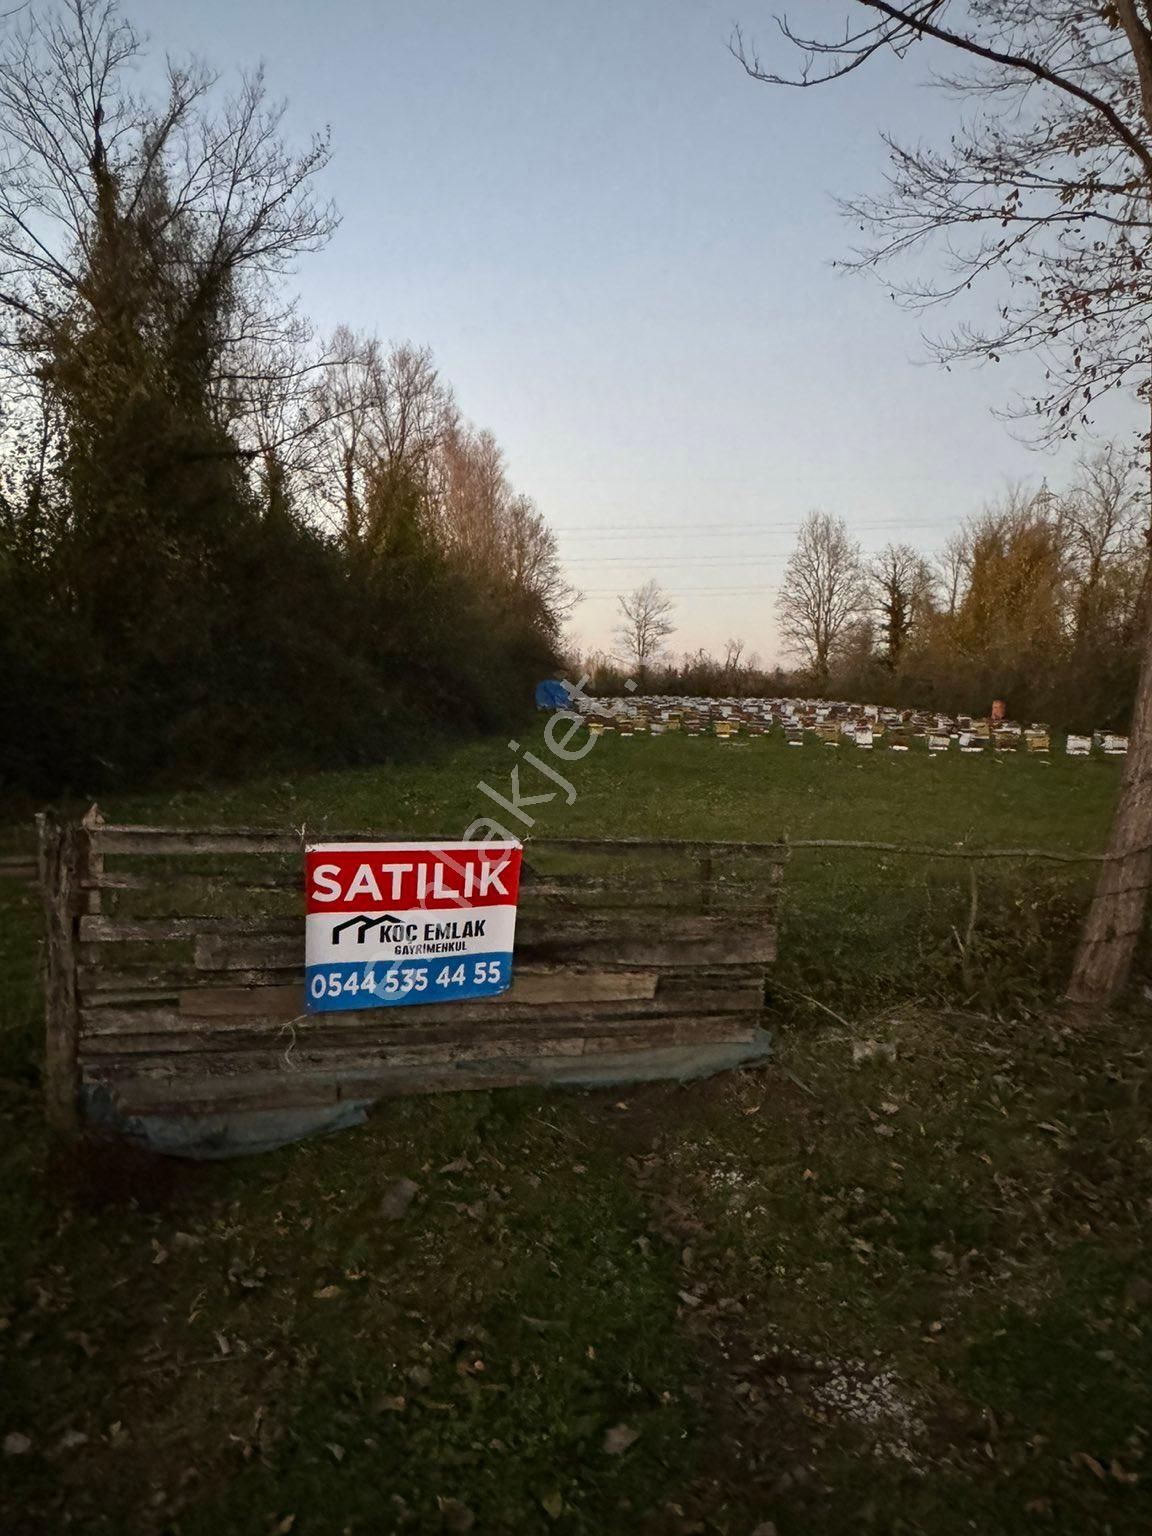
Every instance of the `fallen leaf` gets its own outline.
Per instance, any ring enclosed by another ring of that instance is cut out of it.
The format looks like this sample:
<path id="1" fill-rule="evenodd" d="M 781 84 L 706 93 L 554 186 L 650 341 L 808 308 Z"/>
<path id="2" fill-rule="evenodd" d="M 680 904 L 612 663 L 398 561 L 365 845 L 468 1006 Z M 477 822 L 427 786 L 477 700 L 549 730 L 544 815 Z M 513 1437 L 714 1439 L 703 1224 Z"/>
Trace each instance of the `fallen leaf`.
<path id="1" fill-rule="evenodd" d="M 541 1506 L 550 1519 L 558 1520 L 564 1512 L 564 1501 L 559 1491 L 551 1491 L 540 1498 Z"/>
<path id="2" fill-rule="evenodd" d="M 1097 1458 L 1087 1453 L 1077 1452 L 1072 1455 L 1070 1459 L 1072 1463 L 1083 1467 L 1100 1481 L 1106 1481 L 1107 1473 L 1104 1464 Z"/>
<path id="3" fill-rule="evenodd" d="M 27 1454 L 30 1450 L 32 1443 L 29 1437 L 19 1432 L 9 1432 L 3 1442 L 3 1451 L 5 1455 L 14 1456 Z"/>
<path id="4" fill-rule="evenodd" d="M 341 1294 L 341 1287 L 334 1284 L 330 1284 L 316 1290 L 313 1294 L 315 1299 L 331 1299 Z"/>
<path id="5" fill-rule="evenodd" d="M 272 1536 L 288 1536 L 288 1533 L 292 1531 L 296 1520 L 296 1515 L 293 1513 L 285 1516 L 273 1527 Z"/>
<path id="6" fill-rule="evenodd" d="M 377 1398 L 373 1404 L 373 1410 L 378 1413 L 387 1412 L 404 1412 L 406 1407 L 406 1398 L 402 1395 L 389 1395 L 385 1394 Z"/>
<path id="7" fill-rule="evenodd" d="M 440 1498 L 438 1502 L 443 1528 L 449 1532 L 462 1533 L 471 1530 L 475 1523 L 475 1516 L 472 1510 L 458 1500 Z"/>
<path id="8" fill-rule="evenodd" d="M 404 1217 L 419 1190 L 419 1185 L 407 1178 L 400 1178 L 386 1186 L 378 1207 L 378 1214 L 382 1220 L 398 1220 Z"/>
<path id="9" fill-rule="evenodd" d="M 344 1459 L 346 1454 L 344 1447 L 336 1443 L 326 1443 L 325 1447 L 339 1465 Z"/>
<path id="10" fill-rule="evenodd" d="M 613 1455 L 620 1455 L 639 1439 L 640 1435 L 638 1431 L 625 1424 L 620 1424 L 608 1430 L 604 1436 L 603 1449 L 606 1454 Z"/>
<path id="11" fill-rule="evenodd" d="M 871 1060 L 896 1060 L 896 1048 L 894 1043 L 871 1040 L 863 1041 L 854 1041 L 852 1047 L 852 1059 L 854 1063 Z"/>
<path id="12" fill-rule="evenodd" d="M 442 1166 L 438 1171 L 441 1175 L 453 1174 L 465 1172 L 471 1169 L 472 1165 L 469 1159 L 465 1156 L 461 1156 Z"/>

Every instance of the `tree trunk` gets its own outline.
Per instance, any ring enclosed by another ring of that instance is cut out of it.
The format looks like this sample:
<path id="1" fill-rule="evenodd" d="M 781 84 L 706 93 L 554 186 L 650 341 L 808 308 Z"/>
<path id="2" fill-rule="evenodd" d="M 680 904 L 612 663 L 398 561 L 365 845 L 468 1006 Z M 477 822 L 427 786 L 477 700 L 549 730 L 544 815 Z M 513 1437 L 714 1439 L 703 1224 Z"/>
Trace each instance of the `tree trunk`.
<path id="1" fill-rule="evenodd" d="M 1109 862 L 1104 864 L 1080 938 L 1066 999 L 1075 1005 L 1105 1006 L 1114 1001 L 1126 985 L 1139 938 L 1144 928 L 1148 893 L 1152 876 L 1152 604 L 1144 603 L 1144 636 L 1141 663 L 1124 772 L 1108 845 Z"/>

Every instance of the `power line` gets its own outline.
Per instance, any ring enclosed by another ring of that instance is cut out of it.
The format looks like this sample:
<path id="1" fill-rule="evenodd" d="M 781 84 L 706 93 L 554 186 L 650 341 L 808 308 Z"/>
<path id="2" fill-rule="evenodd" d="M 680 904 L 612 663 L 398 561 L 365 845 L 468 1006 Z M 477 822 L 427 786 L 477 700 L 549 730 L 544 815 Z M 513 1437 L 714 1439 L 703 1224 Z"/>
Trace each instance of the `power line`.
<path id="1" fill-rule="evenodd" d="M 766 596 L 775 590 L 775 584 L 765 584 L 764 586 L 744 587 L 722 586 L 703 588 L 677 588 L 668 594 L 674 599 L 689 595 L 708 595 L 713 596 L 726 595 Z M 608 588 L 585 591 L 582 596 L 587 599 L 600 599 L 617 597 L 621 595 L 618 588 Z"/>
<path id="2" fill-rule="evenodd" d="M 552 531 L 559 537 L 609 537 L 621 539 L 641 537 L 647 533 L 674 533 L 695 537 L 734 537 L 746 534 L 767 536 L 776 533 L 793 531 L 803 526 L 799 520 L 785 523 L 769 524 L 760 523 L 740 524 L 699 523 L 637 524 L 630 529 L 621 527 L 619 523 L 608 525 L 596 525 L 580 528 L 557 528 Z M 913 529 L 935 529 L 941 532 L 948 531 L 935 520 L 919 521 L 900 520 L 857 524 L 849 526 L 849 532 L 896 532 Z"/>
<path id="3" fill-rule="evenodd" d="M 614 564 L 642 564 L 645 569 L 688 566 L 695 567 L 711 565 L 718 566 L 738 565 L 743 566 L 777 566 L 785 562 L 786 558 L 783 554 L 773 558 L 733 554 L 725 556 L 687 556 L 677 559 L 659 558 L 651 561 L 640 555 L 624 555 L 617 557 L 582 557 L 562 562 L 567 566 Z"/>

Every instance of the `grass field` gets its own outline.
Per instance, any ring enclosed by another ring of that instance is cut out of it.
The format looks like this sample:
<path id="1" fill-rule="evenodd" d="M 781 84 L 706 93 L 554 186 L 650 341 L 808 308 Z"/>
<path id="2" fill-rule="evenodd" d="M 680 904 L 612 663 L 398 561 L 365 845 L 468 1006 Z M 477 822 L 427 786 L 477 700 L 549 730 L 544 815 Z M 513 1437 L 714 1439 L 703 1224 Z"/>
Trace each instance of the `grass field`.
<path id="1" fill-rule="evenodd" d="M 511 771 L 520 763 L 521 793 L 554 792 L 552 802 L 529 809 L 538 819 L 528 836 L 568 835 L 754 839 L 825 837 L 984 847 L 1034 847 L 1096 852 L 1103 844 L 1120 773 L 1118 760 L 992 755 L 980 758 L 809 746 L 789 750 L 778 734 L 724 746 L 709 738 L 602 738 L 587 758 L 570 766 L 574 802 L 512 752 L 504 740 L 469 747 L 423 765 L 265 782 L 232 790 L 108 801 L 105 813 L 119 820 L 246 823 L 326 829 L 375 828 L 398 835 L 459 835 L 478 815 L 503 813 L 476 786 L 483 781 L 507 796 Z M 798 850 L 788 875 L 778 993 L 780 1004 L 793 1009 L 809 996 L 840 1012 L 920 999 L 999 1010 L 1051 1000 L 1065 979 L 1069 947 L 1093 881 L 1093 866 L 981 863 L 974 924 L 969 867 L 960 861 Z"/>
<path id="2" fill-rule="evenodd" d="M 1049 1016 L 1091 870 L 982 864 L 975 896 L 960 862 L 797 852 L 791 864 L 777 983 L 778 1057 L 770 1067 L 688 1087 L 583 1095 L 482 1094 L 385 1105 L 365 1129 L 226 1167 L 194 1167 L 48 1144 L 38 1116 L 35 893 L 0 883 L 0 1071 L 7 1132 L 0 1160 L 0 1349 L 5 1355 L 0 1427 L 0 1529 L 12 1533 L 349 1533 L 469 1531 L 738 1536 L 857 1532 L 1147 1532 L 1152 1524 L 1145 1456 L 1152 1422 L 1147 1231 L 1152 1202 L 1146 1021 L 1134 1014 L 1070 1028 Z M 534 833 L 756 838 L 819 836 L 1091 850 L 1101 847 L 1118 778 L 1116 762 L 906 756 L 667 739 L 602 742 L 572 773 L 574 805 L 548 804 Z M 492 742 L 426 764 L 106 803 L 106 814 L 122 820 L 238 822 L 456 835 L 487 806 L 477 781 L 506 790 L 513 754 Z M 397 1180 L 420 1186 L 405 1209 Z"/>

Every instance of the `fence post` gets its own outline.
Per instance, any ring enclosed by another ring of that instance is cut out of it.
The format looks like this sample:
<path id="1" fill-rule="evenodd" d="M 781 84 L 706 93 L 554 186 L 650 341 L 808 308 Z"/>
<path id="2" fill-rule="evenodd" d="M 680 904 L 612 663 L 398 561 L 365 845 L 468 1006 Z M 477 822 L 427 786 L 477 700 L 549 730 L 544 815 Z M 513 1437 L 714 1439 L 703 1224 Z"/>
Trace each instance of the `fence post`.
<path id="1" fill-rule="evenodd" d="M 82 867 L 79 872 L 85 883 L 78 902 L 79 911 L 98 916 L 103 911 L 101 883 L 104 875 L 104 855 L 100 835 L 104 822 L 104 818 L 97 804 L 93 802 L 80 824 L 86 835 L 82 847 Z"/>
<path id="2" fill-rule="evenodd" d="M 78 1019 L 77 970 L 79 916 L 84 904 L 83 879 L 88 833 L 81 827 L 58 820 L 46 812 L 37 815 L 39 873 L 45 924 L 44 983 L 46 1032 L 44 1074 L 46 1118 L 53 1129 L 68 1135 L 78 1128 Z"/>

